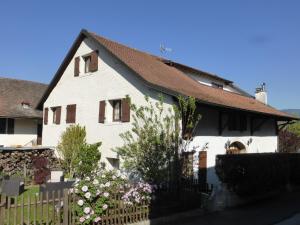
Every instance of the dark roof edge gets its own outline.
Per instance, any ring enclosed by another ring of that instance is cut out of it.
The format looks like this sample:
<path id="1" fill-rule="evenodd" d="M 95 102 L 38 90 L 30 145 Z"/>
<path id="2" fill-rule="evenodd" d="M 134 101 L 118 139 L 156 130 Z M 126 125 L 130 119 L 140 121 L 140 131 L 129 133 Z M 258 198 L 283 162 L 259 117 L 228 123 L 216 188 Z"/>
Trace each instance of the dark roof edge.
<path id="1" fill-rule="evenodd" d="M 59 67 L 53 78 L 50 83 L 43 96 L 37 105 L 36 109 L 42 110 L 43 108 L 43 104 L 46 100 L 58 82 L 69 63 L 72 58 L 77 50 L 77 49 L 81 43 L 84 38 L 89 35 L 88 31 L 84 29 L 83 28 L 73 43 L 63 61 Z"/>

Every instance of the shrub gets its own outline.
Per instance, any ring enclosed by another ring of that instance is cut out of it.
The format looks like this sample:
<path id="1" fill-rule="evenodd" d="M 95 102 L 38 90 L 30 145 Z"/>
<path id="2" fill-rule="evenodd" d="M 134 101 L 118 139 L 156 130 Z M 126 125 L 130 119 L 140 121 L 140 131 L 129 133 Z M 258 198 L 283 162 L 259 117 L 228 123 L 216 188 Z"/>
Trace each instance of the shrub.
<path id="1" fill-rule="evenodd" d="M 34 170 L 34 180 L 35 184 L 41 184 L 45 183 L 47 178 L 50 174 L 50 170 L 48 167 L 48 161 L 46 158 L 42 157 L 35 157 L 32 159 Z"/>
<path id="2" fill-rule="evenodd" d="M 279 152 L 284 153 L 290 153 L 297 152 L 300 148 L 300 138 L 297 134 L 292 132 L 288 130 L 283 130 L 279 132 Z"/>
<path id="3" fill-rule="evenodd" d="M 58 143 L 57 151 L 61 159 L 61 164 L 64 170 L 68 173 L 70 177 L 74 177 L 76 162 L 77 164 L 78 155 L 80 151 L 86 143 L 86 132 L 85 127 L 82 127 L 78 125 L 72 125 L 66 129 L 61 136 L 61 140 L 59 144 Z"/>
<path id="4" fill-rule="evenodd" d="M 77 176 L 81 178 L 85 176 L 91 176 L 93 172 L 93 171 L 97 171 L 99 167 L 99 161 L 101 157 L 101 154 L 98 148 L 102 145 L 101 144 L 99 141 L 99 143 L 91 144 L 86 144 L 81 147 L 76 160 L 75 172 Z"/>
<path id="5" fill-rule="evenodd" d="M 216 161 L 216 172 L 222 183 L 226 184 L 229 190 L 230 190 L 241 196 L 255 195 L 269 192 L 273 190 L 277 190 L 285 188 L 287 184 L 300 185 L 300 154 L 282 153 L 258 153 L 256 154 L 224 155 L 218 155 Z"/>
<path id="6" fill-rule="evenodd" d="M 107 210 L 114 207 L 114 204 L 116 204 L 116 200 L 115 195 L 120 194 L 125 196 L 125 191 L 130 187 L 129 182 L 125 176 L 118 173 L 114 171 L 105 171 L 93 177 L 86 177 L 81 180 L 77 180 L 75 184 L 74 190 L 77 195 L 77 203 L 75 208 L 77 216 L 79 217 L 79 224 L 83 224 L 87 225 L 99 222 Z M 141 183 L 136 194 L 144 198 L 150 199 L 150 191 L 147 196 L 146 192 L 149 190 L 145 188 L 141 188 L 147 186 L 145 184 Z M 136 202 L 129 205 L 137 204 Z"/>
<path id="7" fill-rule="evenodd" d="M 63 168 L 67 173 L 68 176 L 72 178 L 77 174 L 79 177 L 91 175 L 92 171 L 98 169 L 99 162 L 101 155 L 98 148 L 101 146 L 101 143 L 89 144 L 86 143 L 86 132 L 85 127 L 81 127 L 80 125 L 72 125 L 66 129 L 66 131 L 62 134 L 60 142 L 57 149 L 61 160 L 61 164 Z"/>

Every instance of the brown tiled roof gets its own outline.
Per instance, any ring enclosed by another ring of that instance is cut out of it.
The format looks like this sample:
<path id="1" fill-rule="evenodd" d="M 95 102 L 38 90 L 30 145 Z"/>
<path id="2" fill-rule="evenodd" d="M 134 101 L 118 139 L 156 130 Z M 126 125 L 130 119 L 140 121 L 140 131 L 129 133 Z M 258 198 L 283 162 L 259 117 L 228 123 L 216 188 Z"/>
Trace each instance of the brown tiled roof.
<path id="1" fill-rule="evenodd" d="M 275 109 L 262 103 L 250 97 L 244 96 L 219 89 L 213 88 L 199 83 L 183 73 L 178 69 L 166 63 L 165 59 L 131 48 L 113 41 L 109 40 L 94 33 L 82 30 L 67 55 L 51 82 L 49 88 L 46 92 L 39 105 L 39 108 L 42 108 L 42 104 L 46 99 L 59 80 L 82 40 L 87 37 L 94 40 L 107 49 L 110 53 L 116 57 L 150 85 L 168 92 L 168 93 L 176 95 L 180 94 L 194 97 L 199 101 L 203 103 L 231 109 L 235 109 L 273 116 L 283 119 L 296 119 L 295 117 Z"/>
<path id="2" fill-rule="evenodd" d="M 19 80 L 7 78 L 0 78 L 0 117 L 25 118 L 42 118 L 42 112 L 36 109 L 37 104 L 40 100 L 44 93 L 47 88 L 47 85 L 39 83 L 29 81 Z M 31 106 L 27 109 L 23 108 L 22 103 L 27 103 Z"/>
<path id="3" fill-rule="evenodd" d="M 97 41 L 105 47 L 113 54 L 139 75 L 146 81 L 156 86 L 159 86 L 183 95 L 192 96 L 203 102 L 225 107 L 273 115 L 275 116 L 293 118 L 292 116 L 266 105 L 252 98 L 233 93 L 201 84 L 195 81 L 176 68 L 168 65 L 158 58 L 147 53 L 136 50 L 97 35 L 93 33 L 90 33 Z"/>

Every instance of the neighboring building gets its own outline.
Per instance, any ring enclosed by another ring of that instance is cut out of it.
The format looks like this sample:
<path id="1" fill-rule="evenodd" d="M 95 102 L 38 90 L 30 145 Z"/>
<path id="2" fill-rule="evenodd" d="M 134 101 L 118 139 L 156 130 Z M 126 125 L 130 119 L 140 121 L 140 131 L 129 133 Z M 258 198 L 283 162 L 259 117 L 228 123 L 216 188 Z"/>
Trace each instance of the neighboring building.
<path id="1" fill-rule="evenodd" d="M 41 142 L 42 126 L 42 111 L 36 109 L 37 105 L 44 93 L 47 87 L 47 85 L 39 83 L 28 81 L 5 78 L 0 78 L 0 146 L 5 147 L 20 147 L 36 145 Z"/>
<path id="2" fill-rule="evenodd" d="M 232 153 L 273 152 L 277 151 L 277 121 L 288 121 L 296 118 L 275 109 L 260 101 L 267 101 L 262 96 L 259 101 L 236 86 L 230 81 L 215 75 L 133 49 L 109 40 L 84 30 L 79 35 L 56 73 L 38 107 L 44 110 L 43 144 L 49 146 L 57 146 L 62 132 L 71 124 L 79 124 L 85 126 L 87 131 L 87 141 L 91 143 L 101 141 L 102 160 L 107 164 L 108 168 L 118 167 L 119 161 L 117 154 L 110 149 L 123 144 L 119 134 L 131 128 L 130 120 L 131 116 L 128 104 L 123 98 L 130 96 L 132 102 L 138 105 L 145 105 L 144 95 L 148 95 L 153 101 L 158 101 L 158 93 L 165 93 L 164 107 L 171 107 L 176 100 L 178 94 L 195 97 L 198 101 L 198 107 L 202 117 L 196 131 L 196 135 L 189 147 L 191 151 L 195 149 L 195 173 L 199 166 L 208 170 L 208 182 L 217 183 L 214 167 L 216 154 Z M 257 89 L 257 95 L 267 96 L 264 87 Z M 199 150 L 201 156 L 199 161 Z"/>

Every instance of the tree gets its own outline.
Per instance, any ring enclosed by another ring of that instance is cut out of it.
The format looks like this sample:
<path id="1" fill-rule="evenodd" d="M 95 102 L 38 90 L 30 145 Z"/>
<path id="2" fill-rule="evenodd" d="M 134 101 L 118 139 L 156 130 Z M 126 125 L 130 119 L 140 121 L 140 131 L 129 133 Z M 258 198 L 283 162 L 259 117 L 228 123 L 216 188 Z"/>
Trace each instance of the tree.
<path id="1" fill-rule="evenodd" d="M 279 152 L 286 153 L 290 153 L 297 152 L 300 148 L 300 137 L 293 133 L 288 130 L 284 129 L 279 132 Z"/>
<path id="2" fill-rule="evenodd" d="M 116 148 L 116 151 L 120 156 L 123 161 L 123 167 L 134 175 L 143 178 L 145 181 L 153 183 L 159 183 L 163 181 L 169 181 L 180 174 L 179 157 L 179 151 L 185 131 L 192 134 L 199 116 L 196 116 L 196 104 L 195 99 L 190 97 L 186 98 L 182 97 L 178 97 L 178 105 L 169 108 L 165 108 L 163 98 L 160 94 L 159 101 L 154 104 L 148 97 L 145 97 L 147 105 L 145 106 L 137 106 L 131 103 L 131 109 L 133 112 L 133 116 L 132 129 L 120 135 L 124 142 L 124 146 Z M 183 117 L 182 124 L 184 130 L 182 131 L 179 122 Z M 188 140 L 191 140 L 192 135 L 189 135 Z"/>
<path id="3" fill-rule="evenodd" d="M 288 131 L 295 134 L 296 135 L 300 137 L 300 122 L 295 122 L 295 123 L 288 125 L 287 128 Z"/>

